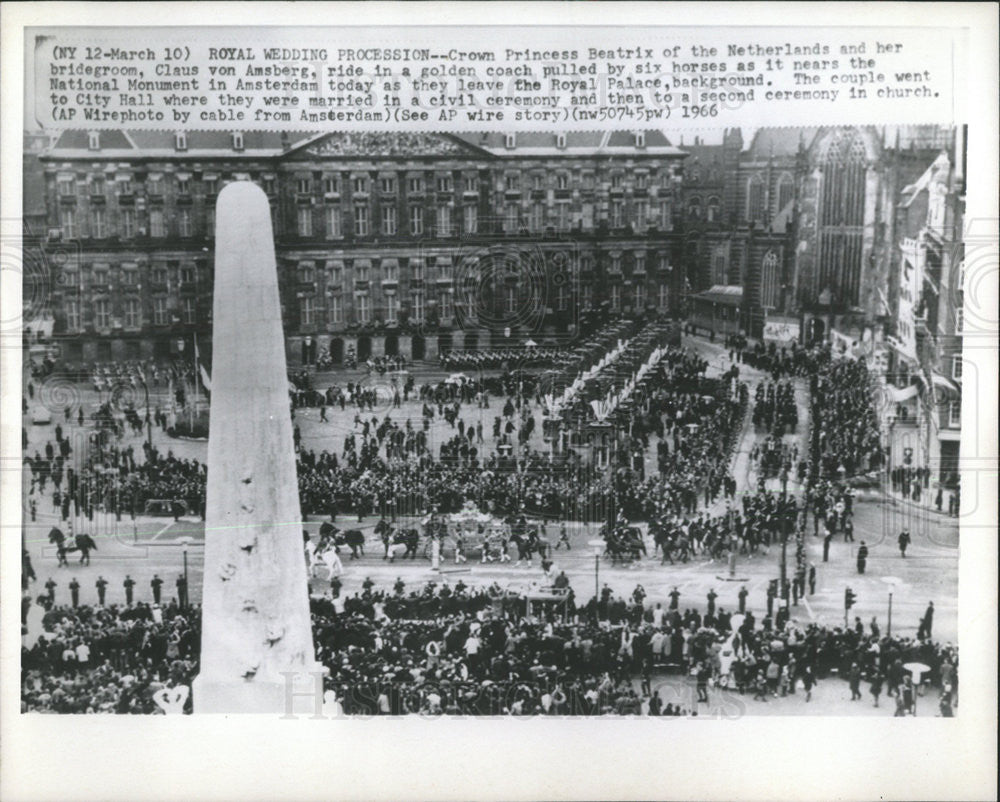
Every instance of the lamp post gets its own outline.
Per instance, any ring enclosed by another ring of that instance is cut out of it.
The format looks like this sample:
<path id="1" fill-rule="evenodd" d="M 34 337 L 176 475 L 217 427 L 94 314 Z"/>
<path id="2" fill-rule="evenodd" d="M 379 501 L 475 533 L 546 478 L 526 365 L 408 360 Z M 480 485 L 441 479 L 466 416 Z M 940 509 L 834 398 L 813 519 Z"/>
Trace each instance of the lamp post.
<path id="1" fill-rule="evenodd" d="M 603 540 L 599 539 L 593 539 L 588 541 L 588 545 L 592 547 L 594 556 L 595 599 L 595 619 L 600 620 L 599 605 L 600 600 L 599 575 L 599 563 L 601 552 L 605 544 Z"/>
<path id="2" fill-rule="evenodd" d="M 148 385 L 145 375 L 142 376 L 142 384 L 144 391 L 145 409 L 146 407 L 145 417 L 147 428 L 147 445 L 150 452 L 152 451 L 152 422 L 150 406 L 150 399 Z"/>
<path id="3" fill-rule="evenodd" d="M 184 536 L 178 539 L 182 545 L 183 563 L 183 572 L 185 591 L 185 596 L 189 598 L 190 588 L 188 578 L 188 552 L 189 546 L 192 540 L 191 536 Z"/>
<path id="4" fill-rule="evenodd" d="M 891 636 L 892 628 L 892 615 L 893 589 L 903 581 L 899 577 L 891 576 L 884 576 L 880 580 L 889 586 L 888 599 L 887 637 Z"/>

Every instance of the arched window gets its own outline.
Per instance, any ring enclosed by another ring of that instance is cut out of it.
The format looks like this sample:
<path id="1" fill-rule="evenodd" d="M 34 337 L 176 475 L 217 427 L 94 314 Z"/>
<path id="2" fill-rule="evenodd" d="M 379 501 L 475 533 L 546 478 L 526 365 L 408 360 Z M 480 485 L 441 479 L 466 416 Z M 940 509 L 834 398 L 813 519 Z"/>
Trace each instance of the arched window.
<path id="1" fill-rule="evenodd" d="M 702 199 L 698 196 L 692 196 L 688 202 L 688 209 L 689 217 L 694 220 L 700 220 L 702 215 Z"/>
<path id="2" fill-rule="evenodd" d="M 746 218 L 747 222 L 763 221 L 764 216 L 764 187 L 762 179 L 759 175 L 752 175 L 748 181 L 747 187 Z"/>
<path id="3" fill-rule="evenodd" d="M 794 194 L 794 185 L 792 177 L 786 173 L 779 178 L 777 185 L 777 204 L 776 213 L 780 215 L 792 202 Z"/>
<path id="4" fill-rule="evenodd" d="M 764 255 L 762 262 L 760 300 L 761 306 L 766 309 L 776 309 L 780 301 L 779 262 L 776 254 L 772 249 Z"/>
<path id="5" fill-rule="evenodd" d="M 855 129 L 845 129 L 837 132 L 832 136 L 820 161 L 820 198 L 818 214 L 819 232 L 819 267 L 815 289 L 817 293 L 829 290 L 833 304 L 852 306 L 858 304 L 863 256 L 863 232 L 865 208 L 866 151 L 860 132 Z"/>
<path id="6" fill-rule="evenodd" d="M 708 199 L 706 211 L 706 217 L 707 221 L 712 222 L 719 220 L 720 212 L 720 199 L 716 196 L 712 196 Z"/>

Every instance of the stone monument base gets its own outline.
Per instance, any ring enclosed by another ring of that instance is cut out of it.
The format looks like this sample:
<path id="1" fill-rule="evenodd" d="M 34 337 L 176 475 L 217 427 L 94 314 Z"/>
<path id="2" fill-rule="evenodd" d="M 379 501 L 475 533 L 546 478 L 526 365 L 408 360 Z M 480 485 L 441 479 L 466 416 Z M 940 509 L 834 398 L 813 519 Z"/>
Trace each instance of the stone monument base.
<path id="1" fill-rule="evenodd" d="M 322 717 L 323 701 L 323 677 L 329 672 L 322 664 L 316 663 L 311 668 L 299 670 L 292 676 L 269 679 L 255 678 L 251 680 L 234 682 L 229 678 L 213 677 L 202 673 L 192 682 L 192 697 L 196 714 L 241 714 L 272 715 L 278 717 Z"/>

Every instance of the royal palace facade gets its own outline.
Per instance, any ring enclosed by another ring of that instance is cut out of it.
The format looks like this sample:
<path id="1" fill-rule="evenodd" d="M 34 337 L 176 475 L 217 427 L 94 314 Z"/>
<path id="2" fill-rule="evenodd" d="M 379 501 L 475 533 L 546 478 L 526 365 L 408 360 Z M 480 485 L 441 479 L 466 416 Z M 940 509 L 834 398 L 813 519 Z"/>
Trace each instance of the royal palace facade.
<path id="1" fill-rule="evenodd" d="M 573 336 L 580 314 L 603 303 L 624 314 L 647 309 L 676 313 L 677 294 L 673 277 L 674 219 L 684 153 L 657 133 L 523 135 L 332 134 L 301 138 L 276 134 L 66 131 L 43 157 L 50 243 L 61 242 L 54 329 L 67 360 L 168 357 L 187 339 L 210 337 L 215 200 L 225 182 L 255 181 L 270 198 L 290 362 L 312 361 L 326 349 L 335 363 L 352 347 L 360 358 L 381 354 L 433 359 L 441 349 L 474 347 L 533 337 L 557 340 Z"/>

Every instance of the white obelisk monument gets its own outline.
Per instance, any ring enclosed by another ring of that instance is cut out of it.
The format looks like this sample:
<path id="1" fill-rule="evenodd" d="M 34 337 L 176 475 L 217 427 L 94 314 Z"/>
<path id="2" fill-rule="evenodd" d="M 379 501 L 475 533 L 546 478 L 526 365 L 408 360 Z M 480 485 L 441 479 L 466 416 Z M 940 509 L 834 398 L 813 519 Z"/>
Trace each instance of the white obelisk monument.
<path id="1" fill-rule="evenodd" d="M 311 628 L 308 593 L 279 294 L 268 198 L 260 188 L 250 182 L 235 182 L 220 191 L 216 209 L 216 249 L 213 312 L 211 413 L 207 463 L 206 531 L 200 673 L 193 685 L 194 713 L 287 713 L 289 671 L 298 674 L 294 693 L 315 689 L 322 668 L 316 663 Z M 307 698 L 297 697 L 296 709 L 312 710 Z"/>

